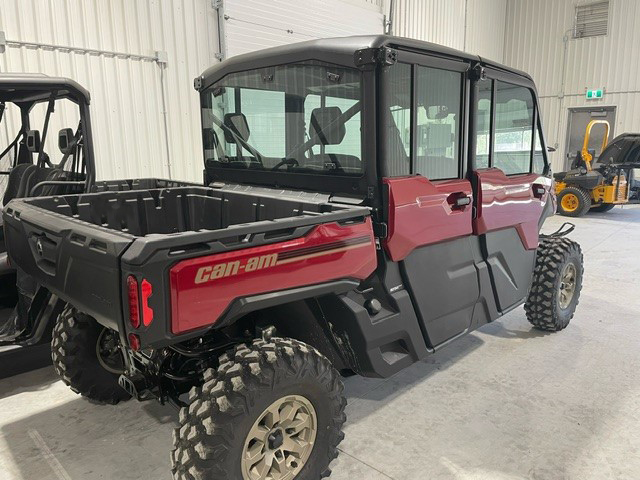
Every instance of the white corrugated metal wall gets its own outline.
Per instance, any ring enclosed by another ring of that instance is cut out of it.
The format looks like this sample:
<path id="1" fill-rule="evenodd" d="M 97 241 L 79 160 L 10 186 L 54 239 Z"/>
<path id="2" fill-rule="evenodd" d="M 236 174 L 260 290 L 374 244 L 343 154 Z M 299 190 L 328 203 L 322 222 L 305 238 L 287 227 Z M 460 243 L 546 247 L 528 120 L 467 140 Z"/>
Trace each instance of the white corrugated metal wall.
<path id="1" fill-rule="evenodd" d="M 268 2 L 261 0 L 224 0 L 224 25 L 223 29 L 226 47 L 226 54 L 230 56 L 257 50 L 263 48 L 325 37 L 335 37 L 364 34 L 381 34 L 384 30 L 384 18 L 382 11 L 381 0 L 351 0 L 347 2 L 340 0 L 272 0 Z"/>
<path id="2" fill-rule="evenodd" d="M 640 3 L 636 0 L 610 0 L 608 36 L 574 39 L 571 34 L 576 0 L 510 0 L 507 13 L 507 28 L 505 42 L 505 63 L 531 73 L 538 87 L 542 102 L 542 110 L 547 142 L 559 148 L 552 156 L 554 170 L 563 168 L 565 150 L 568 109 L 574 107 L 615 105 L 617 109 L 615 130 L 616 134 L 640 131 L 640 66 L 637 56 L 640 43 Z M 605 94 L 602 100 L 585 100 L 585 88 L 604 88 Z"/>
<path id="3" fill-rule="evenodd" d="M 1 0 L 0 27 L 10 42 L 5 53 L 0 54 L 0 70 L 36 72 L 73 77 L 91 90 L 100 179 L 155 175 L 196 180 L 201 177 L 201 145 L 197 96 L 192 88 L 192 79 L 217 60 L 218 16 L 211 0 L 112 0 L 107 2 L 96 0 Z M 640 117 L 634 114 L 640 103 L 640 63 L 631 60 L 633 48 L 640 45 L 640 3 L 635 0 L 611 0 L 609 34 L 605 37 L 566 40 L 566 54 L 564 36 L 572 27 L 574 0 L 395 0 L 394 33 L 439 43 L 500 61 L 532 73 L 539 87 L 548 142 L 560 148 L 553 157 L 556 170 L 562 164 L 568 107 L 598 104 L 583 99 L 585 87 L 606 87 L 606 94 L 599 104 L 617 105 L 616 132 L 640 130 Z M 223 22 L 228 55 L 309 38 L 349 34 L 382 32 L 383 14 L 390 0 L 270 0 L 223 0 Z M 49 44 L 113 51 L 129 55 L 110 55 L 16 45 L 10 41 Z M 166 68 L 154 60 L 157 51 L 167 52 Z"/>
<path id="4" fill-rule="evenodd" d="M 0 27 L 9 42 L 5 52 L 0 54 L 0 72 L 36 72 L 73 78 L 91 91 L 93 121 L 99 179 L 157 176 L 198 181 L 202 176 L 202 156 L 198 97 L 193 88 L 193 78 L 218 60 L 218 13 L 212 0 L 4 0 L 0 0 Z M 313 38 L 383 32 L 382 0 L 223 0 L 221 10 L 228 55 Z M 75 127 L 73 116 L 66 114 L 51 123 L 49 141 L 61 127 Z M 157 52 L 166 52 L 166 64 L 155 61 Z M 43 47 L 44 44 L 75 48 Z M 0 140 L 7 131 L 0 129 Z M 48 141 L 49 151 L 55 148 Z M 95 52 L 80 52 L 90 48 Z"/>
<path id="5" fill-rule="evenodd" d="M 423 40 L 470 52 L 499 62 L 503 61 L 506 8 L 507 0 L 396 0 L 393 18 L 393 34 Z"/>
<path id="6" fill-rule="evenodd" d="M 213 62 L 217 36 L 210 33 L 211 17 L 216 16 L 209 1 L 112 0 L 108 1 L 90 0 L 2 0 L 0 11 L 0 31 L 4 31 L 9 42 L 5 53 L 0 54 L 0 69 L 4 72 L 36 72 L 73 78 L 92 92 L 92 112 L 99 179 L 151 176 L 197 179 L 202 177 L 198 98 L 192 87 L 193 78 Z M 20 42 L 66 46 L 141 55 L 146 58 L 72 51 L 61 48 L 38 48 L 34 46 L 19 46 Z M 153 59 L 159 50 L 167 53 L 167 63 L 165 68 Z M 54 136 L 58 128 L 76 125 L 51 125 Z M 165 113 L 167 117 L 166 136 L 164 118 Z"/>

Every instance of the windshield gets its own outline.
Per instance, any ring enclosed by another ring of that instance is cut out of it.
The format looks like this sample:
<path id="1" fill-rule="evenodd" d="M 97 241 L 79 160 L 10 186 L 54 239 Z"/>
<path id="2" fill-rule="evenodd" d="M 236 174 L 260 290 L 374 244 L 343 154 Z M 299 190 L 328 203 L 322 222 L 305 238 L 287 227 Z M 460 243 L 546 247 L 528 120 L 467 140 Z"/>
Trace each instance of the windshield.
<path id="1" fill-rule="evenodd" d="M 309 62 L 258 69 L 229 75 L 202 92 L 203 143 L 206 165 L 210 167 L 278 171 L 284 172 L 358 176 L 363 174 L 361 119 L 361 73 L 356 70 L 318 62 Z"/>

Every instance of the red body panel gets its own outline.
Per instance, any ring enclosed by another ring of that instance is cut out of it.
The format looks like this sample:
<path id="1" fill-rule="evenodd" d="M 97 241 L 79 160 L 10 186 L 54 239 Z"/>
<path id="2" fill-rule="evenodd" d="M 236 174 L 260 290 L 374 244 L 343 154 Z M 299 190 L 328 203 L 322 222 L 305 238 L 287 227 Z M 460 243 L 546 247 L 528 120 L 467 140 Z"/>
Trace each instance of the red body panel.
<path id="1" fill-rule="evenodd" d="M 389 202 L 388 235 L 383 245 L 393 261 L 401 261 L 413 250 L 418 247 L 472 234 L 472 210 L 471 205 L 455 208 L 454 203 L 457 198 L 463 196 L 472 197 L 471 183 L 464 179 L 442 181 L 435 183 L 422 176 L 394 178 L 385 178 L 384 182 L 389 190 Z"/>
<path id="2" fill-rule="evenodd" d="M 367 218 L 365 222 L 358 224 L 341 225 L 334 223 L 319 225 L 304 237 L 288 241 L 211 255 L 182 261 L 173 266 L 170 271 L 172 332 L 176 334 L 214 324 L 236 298 L 311 285 L 344 278 L 365 279 L 376 269 L 377 259 L 371 220 Z"/>
<path id="3" fill-rule="evenodd" d="M 493 168 L 479 170 L 475 172 L 477 178 L 479 195 L 477 203 L 478 209 L 476 217 L 473 222 L 473 232 L 477 235 L 509 227 L 515 227 L 525 247 L 530 250 L 538 247 L 538 225 L 543 209 L 552 186 L 551 179 L 535 174 L 527 174 L 511 176 L 507 176 L 499 169 Z M 535 188 L 544 188 L 544 194 L 536 193 Z"/>

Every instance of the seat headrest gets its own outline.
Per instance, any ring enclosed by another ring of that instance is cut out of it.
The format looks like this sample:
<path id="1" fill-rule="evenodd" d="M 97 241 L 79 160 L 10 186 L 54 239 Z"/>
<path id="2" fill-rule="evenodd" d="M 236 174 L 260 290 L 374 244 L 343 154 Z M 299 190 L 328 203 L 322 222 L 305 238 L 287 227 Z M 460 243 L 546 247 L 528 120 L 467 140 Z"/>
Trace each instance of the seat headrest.
<path id="1" fill-rule="evenodd" d="M 64 128 L 59 131 L 58 138 L 58 145 L 60 150 L 63 155 L 67 155 L 72 154 L 76 146 L 73 129 L 69 128 Z"/>
<path id="2" fill-rule="evenodd" d="M 41 147 L 41 143 L 40 132 L 37 130 L 29 130 L 26 134 L 26 145 L 29 152 L 34 153 L 38 153 Z"/>
<path id="3" fill-rule="evenodd" d="M 246 141 L 249 139 L 250 131 L 245 114 L 240 113 L 229 113 L 224 115 L 223 123 L 239 137 Z M 225 141 L 229 143 L 236 143 L 235 137 L 225 130 Z"/>
<path id="4" fill-rule="evenodd" d="M 344 122 L 340 122 L 339 118 L 342 114 L 341 108 L 334 106 L 332 107 L 321 107 L 312 110 L 309 131 L 309 137 L 313 140 L 315 145 L 333 145 L 340 144 L 344 138 L 346 133 L 346 128 Z"/>

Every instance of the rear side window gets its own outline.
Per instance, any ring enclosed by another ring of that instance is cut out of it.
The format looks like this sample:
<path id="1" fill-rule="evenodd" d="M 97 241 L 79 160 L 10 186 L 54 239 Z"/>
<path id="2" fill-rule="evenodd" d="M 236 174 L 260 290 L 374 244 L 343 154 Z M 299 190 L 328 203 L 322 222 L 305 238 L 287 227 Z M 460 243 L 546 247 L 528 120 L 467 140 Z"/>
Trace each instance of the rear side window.
<path id="1" fill-rule="evenodd" d="M 462 73 L 420 66 L 417 69 L 417 106 L 416 133 L 417 137 L 415 161 L 415 172 L 432 180 L 457 178 L 459 174 L 459 155 L 462 83 Z"/>
<path id="2" fill-rule="evenodd" d="M 388 113 L 385 117 L 384 133 L 387 140 L 386 163 L 388 176 L 399 176 L 419 174 L 431 180 L 439 180 L 459 178 L 460 172 L 460 142 L 462 114 L 463 73 L 445 69 L 399 63 L 388 69 Z"/>
<path id="3" fill-rule="evenodd" d="M 543 152 L 541 130 L 539 126 L 536 129 L 535 143 L 533 163 L 533 173 L 543 174 L 545 170 L 545 161 Z"/>
<path id="4" fill-rule="evenodd" d="M 411 96 L 412 68 L 410 64 L 398 63 L 389 69 L 389 110 L 384 131 L 388 143 L 387 168 L 390 176 L 405 176 L 411 173 L 410 165 L 411 149 L 411 119 L 412 111 L 411 104 L 412 100 Z"/>
<path id="5" fill-rule="evenodd" d="M 489 160 L 491 136 L 492 97 L 493 81 L 484 81 L 479 84 L 478 91 L 476 126 L 476 164 L 477 168 L 485 168 L 489 167 Z"/>
<path id="6" fill-rule="evenodd" d="M 494 153 L 493 166 L 500 169 L 507 175 L 526 173 L 530 172 L 531 162 L 534 107 L 532 92 L 527 88 L 503 82 L 497 80 L 496 84 L 495 121 L 495 132 L 493 140 L 493 149 Z"/>

